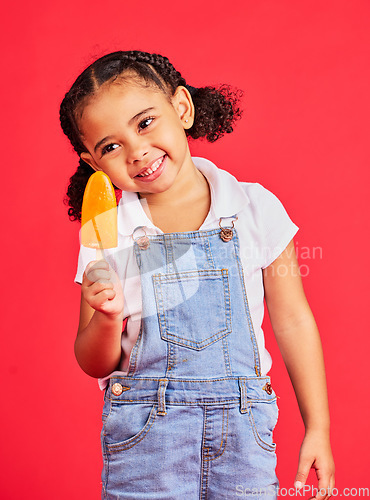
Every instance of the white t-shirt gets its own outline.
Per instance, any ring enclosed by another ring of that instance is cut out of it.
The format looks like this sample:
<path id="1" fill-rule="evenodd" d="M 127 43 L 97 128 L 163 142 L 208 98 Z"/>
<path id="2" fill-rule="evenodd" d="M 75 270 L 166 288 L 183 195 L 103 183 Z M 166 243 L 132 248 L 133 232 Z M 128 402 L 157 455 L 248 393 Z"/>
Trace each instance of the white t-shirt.
<path id="1" fill-rule="evenodd" d="M 272 364 L 271 356 L 265 347 L 264 335 L 261 327 L 264 313 L 264 295 L 262 270 L 272 263 L 282 252 L 297 232 L 298 228 L 291 220 L 277 197 L 257 183 L 238 182 L 236 178 L 204 158 L 193 158 L 193 162 L 206 178 L 209 184 L 211 193 L 211 209 L 199 230 L 207 230 L 219 228 L 219 218 L 225 218 L 221 226 L 229 226 L 233 216 L 237 215 L 238 219 L 234 224 L 238 233 L 240 245 L 240 255 L 244 273 L 247 296 L 260 355 L 262 376 L 267 374 Z M 124 294 L 124 310 L 127 321 L 126 327 L 122 335 L 122 357 L 120 369 L 113 374 L 125 374 L 128 368 L 129 356 L 138 336 L 141 322 L 142 304 L 140 276 L 133 249 L 133 239 L 145 234 L 150 235 L 162 234 L 161 230 L 152 223 L 146 214 L 137 193 L 129 192 L 122 192 L 122 197 L 118 205 L 118 248 L 105 250 L 105 257 L 120 278 Z M 96 250 L 81 246 L 75 282 L 81 283 L 84 270 L 89 262 L 96 259 Z M 98 381 L 102 390 L 111 375 Z"/>

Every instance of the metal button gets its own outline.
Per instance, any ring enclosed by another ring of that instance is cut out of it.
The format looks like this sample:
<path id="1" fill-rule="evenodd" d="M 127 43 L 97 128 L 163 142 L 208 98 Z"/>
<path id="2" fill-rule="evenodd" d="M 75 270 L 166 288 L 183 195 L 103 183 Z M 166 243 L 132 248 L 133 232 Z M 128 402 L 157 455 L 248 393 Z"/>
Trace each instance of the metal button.
<path id="1" fill-rule="evenodd" d="M 224 227 L 221 225 L 223 218 L 220 218 L 219 222 L 219 226 L 221 230 L 220 232 L 220 236 L 223 241 L 226 242 L 230 241 L 233 237 L 234 235 L 233 231 L 234 225 L 234 221 L 239 219 L 237 218 L 239 217 L 234 216 L 234 220 L 232 220 L 232 227 Z"/>
<path id="2" fill-rule="evenodd" d="M 273 391 L 271 384 L 268 382 L 261 388 L 267 392 L 267 394 L 271 395 Z"/>
<path id="3" fill-rule="evenodd" d="M 120 396 L 122 394 L 123 390 L 123 388 L 121 384 L 119 383 L 114 383 L 112 387 L 112 393 L 116 396 Z"/>
<path id="4" fill-rule="evenodd" d="M 132 234 L 133 239 L 138 245 L 141 250 L 145 250 L 149 247 L 150 243 L 150 241 L 146 233 L 145 227 L 141 226 L 140 226 L 136 228 L 135 228 Z M 135 238 L 135 234 L 139 231 L 140 233 L 140 231 L 144 233 L 140 235 L 142 236 L 136 237 Z"/>
<path id="5" fill-rule="evenodd" d="M 220 236 L 223 241 L 226 242 L 230 241 L 233 237 L 233 233 L 232 229 L 228 228 L 222 228 L 220 232 Z"/>
<path id="6" fill-rule="evenodd" d="M 145 250 L 149 247 L 150 243 L 149 238 L 145 235 L 146 236 L 142 236 L 136 239 L 136 241 L 138 245 L 141 250 Z"/>

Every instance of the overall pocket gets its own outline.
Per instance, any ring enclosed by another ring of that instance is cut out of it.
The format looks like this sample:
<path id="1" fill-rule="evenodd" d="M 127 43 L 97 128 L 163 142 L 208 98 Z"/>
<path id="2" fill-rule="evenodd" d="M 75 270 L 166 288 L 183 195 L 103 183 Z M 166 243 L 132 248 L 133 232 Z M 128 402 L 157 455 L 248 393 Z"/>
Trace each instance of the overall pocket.
<path id="1" fill-rule="evenodd" d="M 111 410 L 109 414 L 104 419 L 102 434 L 104 442 L 104 447 L 107 453 L 113 453 L 126 450 L 135 446 L 147 436 L 157 416 L 157 405 L 149 404 L 118 404 L 112 403 Z"/>
<path id="2" fill-rule="evenodd" d="M 230 296 L 228 274 L 227 269 L 208 269 L 166 274 L 158 274 L 152 276 L 155 295 L 161 336 L 163 340 L 196 350 L 201 350 L 229 334 L 231 330 Z"/>
<path id="3" fill-rule="evenodd" d="M 276 448 L 276 445 L 273 441 L 273 431 L 278 419 L 278 412 L 277 399 L 269 400 L 250 403 L 248 414 L 255 439 L 258 445 L 269 452 L 274 452 Z"/>

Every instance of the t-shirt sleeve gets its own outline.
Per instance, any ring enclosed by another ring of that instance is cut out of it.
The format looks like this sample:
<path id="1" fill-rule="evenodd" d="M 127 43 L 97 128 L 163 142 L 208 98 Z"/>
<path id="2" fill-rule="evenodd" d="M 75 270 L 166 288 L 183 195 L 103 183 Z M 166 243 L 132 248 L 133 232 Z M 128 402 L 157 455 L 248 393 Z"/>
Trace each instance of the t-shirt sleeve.
<path id="1" fill-rule="evenodd" d="M 261 260 L 261 268 L 263 269 L 270 265 L 285 249 L 298 231 L 298 226 L 292 222 L 283 205 L 275 195 L 261 185 L 256 182 L 254 192 L 255 212 L 260 235 L 260 241 L 262 245 Z"/>
<path id="2" fill-rule="evenodd" d="M 88 263 L 94 260 L 96 260 L 96 250 L 93 248 L 88 248 L 81 245 L 79 254 L 78 259 L 77 270 L 76 275 L 74 281 L 77 283 L 81 284 L 82 282 L 83 274 Z"/>

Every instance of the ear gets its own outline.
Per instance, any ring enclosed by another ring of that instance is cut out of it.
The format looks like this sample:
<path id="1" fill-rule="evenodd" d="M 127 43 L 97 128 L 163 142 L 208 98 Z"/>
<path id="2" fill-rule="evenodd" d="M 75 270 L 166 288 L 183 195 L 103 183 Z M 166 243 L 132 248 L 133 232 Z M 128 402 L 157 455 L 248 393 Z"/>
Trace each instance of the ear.
<path id="1" fill-rule="evenodd" d="M 82 152 L 80 156 L 81 159 L 89 165 L 96 171 L 100 171 L 101 169 L 96 163 L 91 154 L 87 152 Z"/>
<path id="2" fill-rule="evenodd" d="M 183 125 L 184 129 L 190 129 L 194 122 L 195 108 L 190 94 L 188 90 L 183 86 L 178 86 L 172 98 L 172 103 Z"/>

